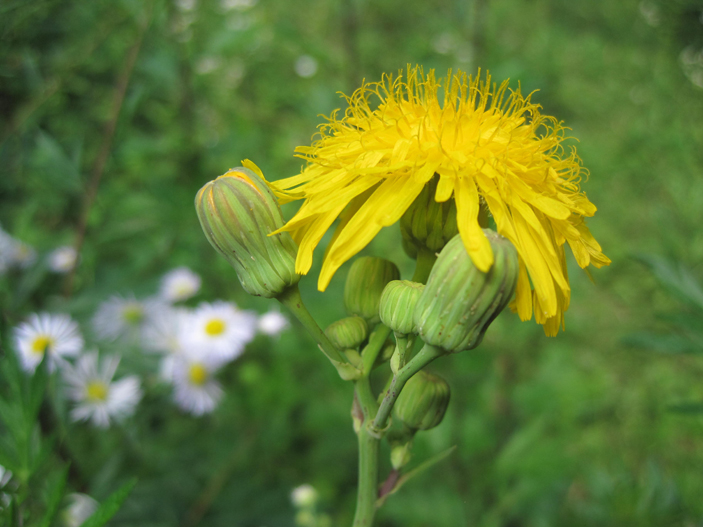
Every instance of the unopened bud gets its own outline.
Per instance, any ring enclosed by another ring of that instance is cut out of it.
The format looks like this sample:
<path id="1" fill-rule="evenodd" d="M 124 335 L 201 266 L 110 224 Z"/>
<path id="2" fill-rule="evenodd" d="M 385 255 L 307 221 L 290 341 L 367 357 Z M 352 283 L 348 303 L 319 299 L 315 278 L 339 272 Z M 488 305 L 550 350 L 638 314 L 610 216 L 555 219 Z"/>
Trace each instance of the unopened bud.
<path id="1" fill-rule="evenodd" d="M 325 334 L 336 347 L 341 350 L 354 349 L 361 345 L 366 339 L 368 335 L 368 326 L 365 320 L 358 316 L 351 316 L 335 322 L 328 326 L 325 330 Z"/>
<path id="2" fill-rule="evenodd" d="M 403 248 L 410 257 L 416 258 L 419 249 L 424 248 L 433 253 L 439 252 L 458 231 L 456 218 L 457 214 L 455 200 L 451 198 L 439 204 L 435 199 L 439 177 L 435 175 L 423 189 L 401 218 L 400 227 L 403 240 Z"/>
<path id="3" fill-rule="evenodd" d="M 278 202 L 267 186 L 258 167 L 249 161 L 243 163 L 252 169 L 241 167 L 235 168 L 205 185 L 198 193 L 195 200 L 196 210 L 203 230 L 208 240 L 217 251 L 224 256 L 235 269 L 243 288 L 250 294 L 269 298 L 276 297 L 289 287 L 299 282 L 300 276 L 294 272 L 297 247 L 290 234 L 285 232 L 270 236 L 268 235 L 282 226 L 284 222 Z"/>
<path id="4" fill-rule="evenodd" d="M 419 283 L 405 280 L 395 280 L 388 283 L 384 289 L 380 300 L 379 313 L 381 322 L 398 334 L 405 335 L 416 333 L 416 327 L 413 320 L 414 309 L 417 303 L 425 286 Z"/>
<path id="5" fill-rule="evenodd" d="M 455 236 L 443 249 L 434 266 L 414 312 L 414 318 L 418 333 L 425 342 L 451 352 L 458 352 L 474 348 L 479 345 L 488 327 L 509 302 L 515 290 L 519 269 L 516 249 L 509 241 L 491 230 L 483 229 L 489 241 L 494 255 L 494 263 L 488 272 L 484 273 L 476 268 L 467 252 L 459 235 Z"/>
<path id="6" fill-rule="evenodd" d="M 448 383 L 439 376 L 421 370 L 409 379 L 399 395 L 394 407 L 397 417 L 409 428 L 419 430 L 429 430 L 441 423 L 449 403 L 450 395 L 450 389 Z"/>
<path id="7" fill-rule="evenodd" d="M 372 257 L 360 257 L 352 264 L 345 284 L 344 297 L 345 306 L 348 313 L 360 316 L 366 320 L 371 327 L 380 321 L 379 314 L 379 303 L 384 288 L 390 281 L 399 279 L 400 273 L 395 264 L 382 258 Z"/>

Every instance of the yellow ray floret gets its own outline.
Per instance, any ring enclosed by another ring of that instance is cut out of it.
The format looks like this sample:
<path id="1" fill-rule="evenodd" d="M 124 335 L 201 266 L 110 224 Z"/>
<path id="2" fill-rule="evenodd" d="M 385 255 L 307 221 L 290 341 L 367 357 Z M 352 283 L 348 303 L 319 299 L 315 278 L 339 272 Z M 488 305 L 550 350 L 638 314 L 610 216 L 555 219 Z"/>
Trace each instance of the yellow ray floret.
<path id="1" fill-rule="evenodd" d="M 493 254 L 479 224 L 479 208 L 486 205 L 495 220 L 498 232 L 515 244 L 520 257 L 520 274 L 514 308 L 524 321 L 534 316 L 548 335 L 555 335 L 563 324 L 563 312 L 568 308 L 570 293 L 563 246 L 568 242 L 580 267 L 609 265 L 609 261 L 585 225 L 583 217 L 594 215 L 596 208 L 579 188 L 584 170 L 574 148 L 564 151 L 565 128 L 556 118 L 540 115 L 540 106 L 531 102 L 531 97 L 509 89 L 507 81 L 492 85 L 490 75 L 473 77 L 461 72 L 449 72 L 443 84 L 443 102 L 437 96 L 442 84 L 431 71 L 426 75 L 417 66 L 394 78 L 388 74 L 379 83 L 365 83 L 347 99 L 348 109 L 340 119 L 336 110 L 319 129 L 319 137 L 312 146 L 296 148 L 297 156 L 309 162 L 300 175 L 270 183 L 281 202 L 305 200 L 298 212 L 280 231 L 289 231 L 300 246 L 295 271 L 304 275 L 311 268 L 313 251 L 326 231 L 341 214 L 342 220 L 325 255 L 317 287 L 323 291 L 338 268 L 371 241 L 381 228 L 396 223 L 433 176 L 439 175 L 435 198 L 438 202 L 455 199 L 459 232 L 469 255 L 477 267 L 486 272 L 493 264 Z"/>

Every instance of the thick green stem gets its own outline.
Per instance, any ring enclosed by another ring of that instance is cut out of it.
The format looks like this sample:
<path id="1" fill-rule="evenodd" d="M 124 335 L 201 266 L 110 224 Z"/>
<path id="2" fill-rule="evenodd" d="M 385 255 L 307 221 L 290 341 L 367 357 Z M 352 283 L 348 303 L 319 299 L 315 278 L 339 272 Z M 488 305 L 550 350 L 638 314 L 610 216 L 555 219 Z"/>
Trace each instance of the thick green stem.
<path id="1" fill-rule="evenodd" d="M 371 426 L 372 433 L 380 433 L 386 428 L 388 419 L 396 400 L 405 384 L 412 376 L 428 364 L 438 357 L 444 354 L 444 351 L 432 345 L 427 344 L 403 367 L 394 375 L 394 377 Z"/>
<path id="2" fill-rule="evenodd" d="M 317 342 L 320 349 L 325 354 L 335 367 L 343 379 L 348 380 L 358 378 L 360 373 L 354 366 L 350 364 L 346 356 L 339 351 L 331 342 L 316 322 L 303 303 L 297 284 L 289 288 L 276 298 L 285 306 L 286 306 Z"/>
<path id="3" fill-rule="evenodd" d="M 353 527 L 371 527 L 373 523 L 376 510 L 376 502 L 378 498 L 378 469 L 379 439 L 371 433 L 366 423 L 358 432 L 359 458 L 357 506 L 353 523 Z"/>
<path id="4" fill-rule="evenodd" d="M 416 261 L 416 266 L 412 281 L 420 283 L 426 283 L 432 268 L 437 258 L 436 254 L 425 247 L 419 249 Z"/>

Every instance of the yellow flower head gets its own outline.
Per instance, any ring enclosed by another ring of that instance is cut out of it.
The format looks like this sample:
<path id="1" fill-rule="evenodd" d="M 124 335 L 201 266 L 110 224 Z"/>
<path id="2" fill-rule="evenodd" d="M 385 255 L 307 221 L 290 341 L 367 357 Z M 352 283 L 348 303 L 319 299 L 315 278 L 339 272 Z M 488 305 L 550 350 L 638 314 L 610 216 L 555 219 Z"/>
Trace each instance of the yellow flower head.
<path id="1" fill-rule="evenodd" d="M 317 286 L 324 291 L 336 270 L 371 241 L 381 228 L 396 223 L 431 179 L 438 174 L 435 196 L 437 203 L 455 199 L 458 227 L 464 246 L 476 266 L 485 273 L 493 263 L 493 253 L 478 221 L 480 207 L 487 207 L 495 220 L 498 232 L 515 244 L 520 258 L 520 275 L 513 307 L 524 321 L 534 316 L 548 335 L 555 335 L 563 324 L 563 314 L 569 306 L 570 291 L 563 244 L 568 243 L 580 267 L 609 265 L 610 261 L 584 224 L 584 216 L 592 216 L 597 209 L 580 189 L 580 179 L 585 172 L 573 147 L 566 153 L 563 146 L 565 128 L 556 118 L 540 115 L 540 107 L 518 91 L 509 90 L 507 80 L 499 86 L 491 83 L 490 75 L 474 77 L 450 70 L 444 82 L 443 104 L 437 95 L 442 82 L 436 80 L 432 70 L 426 76 L 420 67 L 408 68 L 407 77 L 386 75 L 379 83 L 365 83 L 346 99 L 349 107 L 341 119 L 335 110 L 326 123 L 320 126 L 319 139 L 310 147 L 297 147 L 297 156 L 309 162 L 300 175 L 270 183 L 281 202 L 304 199 L 301 209 L 280 231 L 289 231 L 299 245 L 295 271 L 304 275 L 311 268 L 313 249 L 340 214 L 342 219 L 327 250 Z M 373 108 L 369 98 L 379 99 Z"/>

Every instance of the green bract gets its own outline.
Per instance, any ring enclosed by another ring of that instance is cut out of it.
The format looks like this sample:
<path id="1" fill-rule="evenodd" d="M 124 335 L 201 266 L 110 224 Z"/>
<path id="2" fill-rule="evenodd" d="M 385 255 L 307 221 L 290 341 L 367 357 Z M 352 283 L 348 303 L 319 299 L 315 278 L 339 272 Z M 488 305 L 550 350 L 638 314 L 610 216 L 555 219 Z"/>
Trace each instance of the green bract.
<path id="1" fill-rule="evenodd" d="M 416 258 L 419 248 L 425 248 L 433 253 L 439 252 L 458 231 L 456 216 L 457 215 L 455 199 L 451 199 L 440 203 L 435 200 L 438 179 L 436 175 L 422 190 L 400 219 L 400 226 L 404 249 L 410 257 Z"/>
<path id="2" fill-rule="evenodd" d="M 366 339 L 368 335 L 368 327 L 366 321 L 362 318 L 358 316 L 351 316 L 335 322 L 330 325 L 325 329 L 325 333 L 332 343 L 339 349 L 344 350 L 349 348 L 354 349 L 361 345 Z"/>
<path id="3" fill-rule="evenodd" d="M 419 283 L 405 280 L 395 280 L 388 283 L 384 289 L 381 297 L 379 309 L 379 315 L 382 322 L 396 333 L 404 335 L 415 333 L 416 329 L 413 319 L 414 310 L 425 286 Z"/>
<path id="4" fill-rule="evenodd" d="M 347 312 L 363 317 L 371 327 L 380 321 L 379 312 L 379 304 L 384 287 L 391 281 L 399 279 L 400 273 L 397 267 L 394 263 L 382 258 L 372 257 L 360 257 L 352 264 L 346 281 L 344 293 L 344 301 Z"/>
<path id="5" fill-rule="evenodd" d="M 203 230 L 208 240 L 217 251 L 224 256 L 235 269 L 243 287 L 249 294 L 271 298 L 277 296 L 300 280 L 300 275 L 295 273 L 295 261 L 298 249 L 290 234 L 284 233 L 268 236 L 284 223 L 278 203 L 264 181 L 251 170 L 241 167 L 229 170 L 226 174 L 206 184 L 196 195 L 195 206 Z"/>
<path id="6" fill-rule="evenodd" d="M 428 430 L 441 423 L 449 403 L 450 395 L 450 388 L 447 382 L 440 377 L 421 370 L 408 380 L 397 400 L 394 409 L 398 418 L 411 429 Z"/>
<path id="7" fill-rule="evenodd" d="M 491 245 L 495 260 L 493 265 L 486 274 L 476 268 L 466 250 L 460 236 L 456 236 L 447 244 L 438 257 L 414 312 L 414 320 L 419 335 L 427 343 L 444 349 L 449 352 L 457 352 L 475 348 L 481 341 L 488 326 L 509 302 L 515 290 L 519 270 L 517 251 L 509 241 L 491 230 L 483 229 Z"/>

